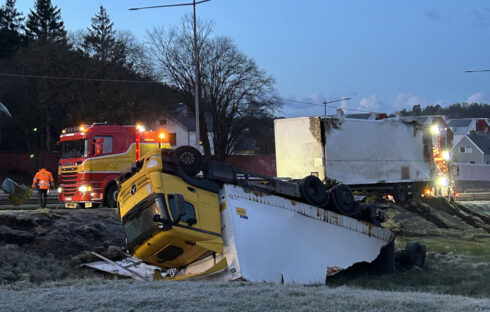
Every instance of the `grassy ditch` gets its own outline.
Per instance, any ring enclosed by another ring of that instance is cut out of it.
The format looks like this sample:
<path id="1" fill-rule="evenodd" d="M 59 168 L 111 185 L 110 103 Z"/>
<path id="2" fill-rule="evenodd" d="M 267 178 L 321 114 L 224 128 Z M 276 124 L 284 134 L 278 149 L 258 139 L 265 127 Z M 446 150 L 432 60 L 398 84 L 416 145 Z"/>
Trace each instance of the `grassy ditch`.
<path id="1" fill-rule="evenodd" d="M 423 269 L 415 268 L 405 272 L 397 272 L 393 275 L 375 276 L 366 274 L 362 275 L 336 278 L 335 276 L 327 280 L 327 285 L 334 287 L 343 286 L 357 287 L 369 289 L 396 291 L 410 291 L 469 296 L 483 298 L 490 298 L 490 261 L 489 246 L 490 240 L 483 240 L 476 242 L 467 243 L 463 240 L 440 238 L 424 238 L 416 237 L 417 240 L 427 245 L 429 249 Z M 411 238 L 403 238 L 411 240 Z"/>
<path id="2" fill-rule="evenodd" d="M 425 264 L 423 268 L 414 268 L 407 272 L 397 272 L 393 275 L 379 276 L 360 275 L 354 276 L 340 276 L 331 278 L 326 283 L 331 286 L 349 286 L 381 290 L 412 291 L 490 298 L 490 236 L 489 230 L 490 202 L 462 203 L 451 203 L 444 199 L 429 199 L 422 201 L 413 201 L 402 207 L 394 206 L 385 212 L 388 217 L 385 226 L 397 234 L 396 243 L 397 249 L 403 249 L 407 241 L 418 241 L 427 246 L 427 255 Z"/>

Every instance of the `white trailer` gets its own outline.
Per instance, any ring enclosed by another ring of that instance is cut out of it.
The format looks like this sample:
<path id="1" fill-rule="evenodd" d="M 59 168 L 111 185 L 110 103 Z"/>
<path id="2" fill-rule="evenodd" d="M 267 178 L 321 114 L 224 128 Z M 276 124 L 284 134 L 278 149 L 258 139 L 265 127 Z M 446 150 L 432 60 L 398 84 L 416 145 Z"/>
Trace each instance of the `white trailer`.
<path id="1" fill-rule="evenodd" d="M 323 182 L 328 177 L 348 185 L 355 190 L 388 190 L 401 201 L 406 200 L 407 196 L 415 190 L 420 191 L 425 185 L 430 185 L 434 178 L 434 164 L 432 152 L 432 137 L 426 126 L 414 122 L 408 123 L 398 119 L 367 120 L 343 118 L 301 117 L 295 118 L 274 120 L 277 173 L 278 177 L 286 177 L 298 179 L 308 175 L 317 175 Z"/>
<path id="2" fill-rule="evenodd" d="M 222 237 L 224 241 L 223 252 L 194 263 L 179 271 L 173 278 L 206 277 L 224 281 L 245 280 L 260 282 L 314 284 L 324 284 L 327 277 L 360 262 L 372 262 L 377 258 L 380 263 L 377 269 L 390 274 L 394 269 L 393 233 L 386 229 L 317 207 L 270 194 L 248 191 L 239 186 L 225 184 L 219 192 L 222 228 Z"/>

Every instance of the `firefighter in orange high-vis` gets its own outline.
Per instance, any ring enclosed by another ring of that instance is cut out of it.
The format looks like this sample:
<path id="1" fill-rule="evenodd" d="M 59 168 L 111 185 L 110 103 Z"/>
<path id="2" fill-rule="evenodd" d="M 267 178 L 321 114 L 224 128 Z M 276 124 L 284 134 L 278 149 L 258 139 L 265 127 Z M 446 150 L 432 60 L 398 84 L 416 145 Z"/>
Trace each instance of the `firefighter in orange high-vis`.
<path id="1" fill-rule="evenodd" d="M 44 168 L 41 168 L 36 174 L 33 180 L 33 183 L 32 188 L 37 188 L 39 195 L 39 200 L 41 208 L 46 208 L 47 202 L 47 194 L 49 187 L 54 188 L 54 181 L 52 173 Z"/>

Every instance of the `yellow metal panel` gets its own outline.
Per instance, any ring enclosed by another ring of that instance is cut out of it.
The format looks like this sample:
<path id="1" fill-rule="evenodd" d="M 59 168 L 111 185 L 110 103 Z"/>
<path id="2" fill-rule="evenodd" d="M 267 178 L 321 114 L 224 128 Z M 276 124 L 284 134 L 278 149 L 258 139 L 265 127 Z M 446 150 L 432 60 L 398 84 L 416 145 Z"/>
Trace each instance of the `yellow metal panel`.
<path id="1" fill-rule="evenodd" d="M 195 277 L 204 276 L 212 274 L 218 272 L 227 268 L 228 266 L 227 260 L 228 259 L 224 258 L 210 268 L 208 269 L 203 272 L 185 275 L 180 276 L 170 277 L 167 279 L 178 280 L 182 280 Z"/>

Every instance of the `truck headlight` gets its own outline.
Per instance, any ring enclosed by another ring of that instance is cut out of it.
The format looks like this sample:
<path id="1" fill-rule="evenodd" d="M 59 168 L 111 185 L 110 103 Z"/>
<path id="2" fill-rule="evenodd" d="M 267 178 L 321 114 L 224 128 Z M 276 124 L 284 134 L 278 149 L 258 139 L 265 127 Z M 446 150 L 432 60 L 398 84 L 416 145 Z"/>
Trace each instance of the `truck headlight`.
<path id="1" fill-rule="evenodd" d="M 85 193 L 83 192 L 86 192 L 91 191 L 92 189 L 92 187 L 88 185 L 82 185 L 78 188 L 79 192 Z"/>
<path id="2" fill-rule="evenodd" d="M 443 151 L 442 156 L 443 159 L 448 161 L 449 160 L 451 159 L 451 155 L 450 155 L 449 151 Z"/>
<path id="3" fill-rule="evenodd" d="M 446 177 L 442 176 L 443 177 L 439 177 L 437 183 L 438 185 L 443 186 L 448 186 L 449 182 L 448 184 L 448 179 Z"/>
<path id="4" fill-rule="evenodd" d="M 63 188 L 62 187 L 58 187 L 57 190 L 58 193 L 62 193 L 63 192 Z"/>

